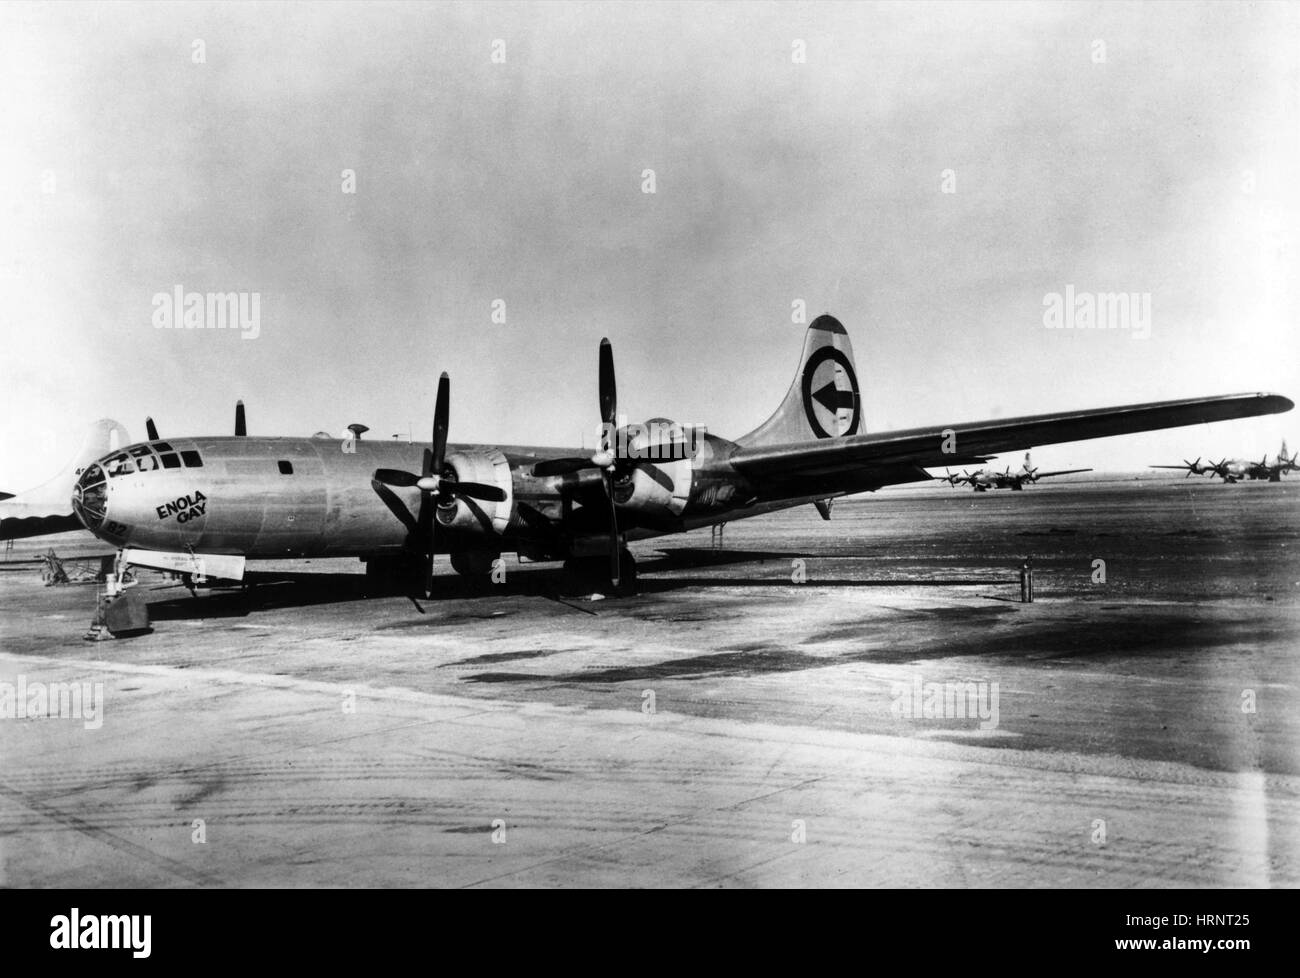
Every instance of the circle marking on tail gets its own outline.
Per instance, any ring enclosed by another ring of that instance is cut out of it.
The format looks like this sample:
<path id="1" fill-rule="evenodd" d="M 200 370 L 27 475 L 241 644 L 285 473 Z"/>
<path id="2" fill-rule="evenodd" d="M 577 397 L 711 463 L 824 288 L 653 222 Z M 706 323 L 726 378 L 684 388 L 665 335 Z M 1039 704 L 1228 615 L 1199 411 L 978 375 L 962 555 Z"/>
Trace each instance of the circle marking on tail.
<path id="1" fill-rule="evenodd" d="M 802 376 L 802 392 L 805 415 L 814 434 L 819 438 L 829 438 L 844 434 L 858 433 L 861 405 L 858 383 L 852 364 L 844 353 L 831 345 L 818 350 L 807 359 Z M 850 408 L 852 412 L 851 419 L 846 427 L 841 420 L 841 412 Z"/>

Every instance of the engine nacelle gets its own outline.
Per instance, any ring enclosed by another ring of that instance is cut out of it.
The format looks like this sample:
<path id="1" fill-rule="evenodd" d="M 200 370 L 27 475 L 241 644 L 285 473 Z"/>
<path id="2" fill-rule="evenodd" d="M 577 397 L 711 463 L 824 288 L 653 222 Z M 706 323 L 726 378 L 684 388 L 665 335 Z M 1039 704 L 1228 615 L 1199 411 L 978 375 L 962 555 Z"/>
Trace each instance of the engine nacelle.
<path id="1" fill-rule="evenodd" d="M 619 431 L 624 444 L 620 446 L 621 470 L 614 486 L 614 501 L 621 507 L 634 510 L 648 519 L 675 519 L 681 515 L 689 500 L 693 482 L 694 455 L 697 451 L 695 430 L 679 426 L 665 419 L 653 419 L 644 425 L 635 425 Z"/>
<path id="2" fill-rule="evenodd" d="M 464 499 L 457 499 L 449 505 L 436 508 L 436 519 L 440 525 L 462 532 L 499 536 L 505 532 L 513 507 L 513 482 L 509 462 L 500 450 L 484 448 L 452 453 L 447 456 L 446 463 L 455 473 L 457 480 L 498 486 L 505 494 L 505 499 L 499 502 Z"/>

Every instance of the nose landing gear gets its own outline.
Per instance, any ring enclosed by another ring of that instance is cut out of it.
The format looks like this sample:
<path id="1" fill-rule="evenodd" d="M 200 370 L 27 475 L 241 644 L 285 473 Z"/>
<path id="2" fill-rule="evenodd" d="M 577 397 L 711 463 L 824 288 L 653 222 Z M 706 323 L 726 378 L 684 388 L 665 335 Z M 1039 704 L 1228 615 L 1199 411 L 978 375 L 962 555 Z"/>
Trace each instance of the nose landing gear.
<path id="1" fill-rule="evenodd" d="M 144 633 L 150 630 L 147 603 L 143 595 L 134 588 L 135 579 L 120 550 L 114 561 L 112 572 L 105 577 L 104 591 L 99 595 L 95 616 L 87 632 L 83 637 L 86 641 L 98 641 Z"/>

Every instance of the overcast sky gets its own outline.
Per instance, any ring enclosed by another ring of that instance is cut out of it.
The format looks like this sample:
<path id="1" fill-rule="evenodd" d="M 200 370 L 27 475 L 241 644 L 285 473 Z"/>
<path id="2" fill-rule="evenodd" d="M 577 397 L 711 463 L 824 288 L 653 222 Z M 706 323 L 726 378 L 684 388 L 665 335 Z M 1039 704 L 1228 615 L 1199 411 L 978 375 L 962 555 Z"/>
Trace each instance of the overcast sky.
<path id="1" fill-rule="evenodd" d="M 140 437 L 151 413 L 165 435 L 229 433 L 237 396 L 247 401 L 251 434 L 339 433 L 349 421 L 427 439 L 438 372 L 452 375 L 452 440 L 575 445 L 596 422 L 596 344 L 609 335 L 617 361 L 621 409 L 635 419 L 666 415 L 735 438 L 764 420 L 792 379 L 805 326 L 792 322 L 792 302 L 841 318 L 854 344 L 868 430 L 1263 389 L 1300 397 L 1297 272 L 1300 7 L 1294 4 L 620 4 L 140 4 L 0 6 L 0 489 L 21 490 L 54 474 L 93 419 L 109 415 Z M 1128 469 L 1184 457 L 1273 453 L 1284 434 L 1300 448 L 1300 415 L 1042 448 L 1039 465 Z M 1150 334 L 1045 329 L 1044 296 L 1074 290 L 1151 294 Z M 260 332 L 155 329 L 153 297 L 180 285 L 187 291 L 259 293 Z M 506 323 L 492 323 L 493 300 L 504 300 Z"/>

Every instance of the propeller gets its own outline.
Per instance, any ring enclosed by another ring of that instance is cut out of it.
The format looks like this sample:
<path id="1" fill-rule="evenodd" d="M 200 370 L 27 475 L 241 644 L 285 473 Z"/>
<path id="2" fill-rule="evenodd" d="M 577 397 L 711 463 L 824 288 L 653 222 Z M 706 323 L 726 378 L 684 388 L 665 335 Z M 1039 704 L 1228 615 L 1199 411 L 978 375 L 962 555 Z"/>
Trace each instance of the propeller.
<path id="1" fill-rule="evenodd" d="M 235 413 L 235 424 L 234 433 L 236 437 L 246 437 L 247 434 L 245 412 L 243 401 L 237 399 Z"/>
<path id="2" fill-rule="evenodd" d="M 542 461 L 533 466 L 533 476 L 540 477 L 562 475 L 593 468 L 602 470 L 610 512 L 609 526 L 610 570 L 611 581 L 616 591 L 621 585 L 619 536 L 614 487 L 620 464 L 630 460 L 618 457 L 614 443 L 617 414 L 617 395 L 614 363 L 611 344 L 607 338 L 602 338 L 599 348 L 598 361 L 599 406 L 602 423 L 602 445 L 589 457 L 570 457 Z"/>
<path id="3" fill-rule="evenodd" d="M 499 486 L 460 481 L 445 459 L 449 421 L 449 377 L 444 371 L 439 380 L 432 432 L 432 448 L 424 450 L 420 475 L 397 469 L 378 468 L 372 475 L 372 485 L 392 508 L 391 504 L 384 494 L 391 488 L 418 488 L 421 493 L 420 509 L 414 523 L 419 546 L 427 548 L 428 562 L 426 577 L 426 593 L 432 593 L 436 545 L 435 534 L 436 530 L 435 507 L 449 507 L 462 498 L 493 502 L 505 501 L 507 495 Z"/>
<path id="4" fill-rule="evenodd" d="M 146 417 L 145 421 L 147 436 L 147 440 L 152 441 L 159 440 L 159 434 L 152 417 Z"/>
<path id="5" fill-rule="evenodd" d="M 1184 458 L 1183 465 L 1161 465 L 1149 466 L 1153 468 L 1186 470 L 1185 479 L 1194 474 L 1200 475 L 1216 471 L 1217 466 L 1211 463 L 1204 468 L 1200 466 L 1201 457 L 1198 456 L 1194 462 L 1190 462 Z"/>

